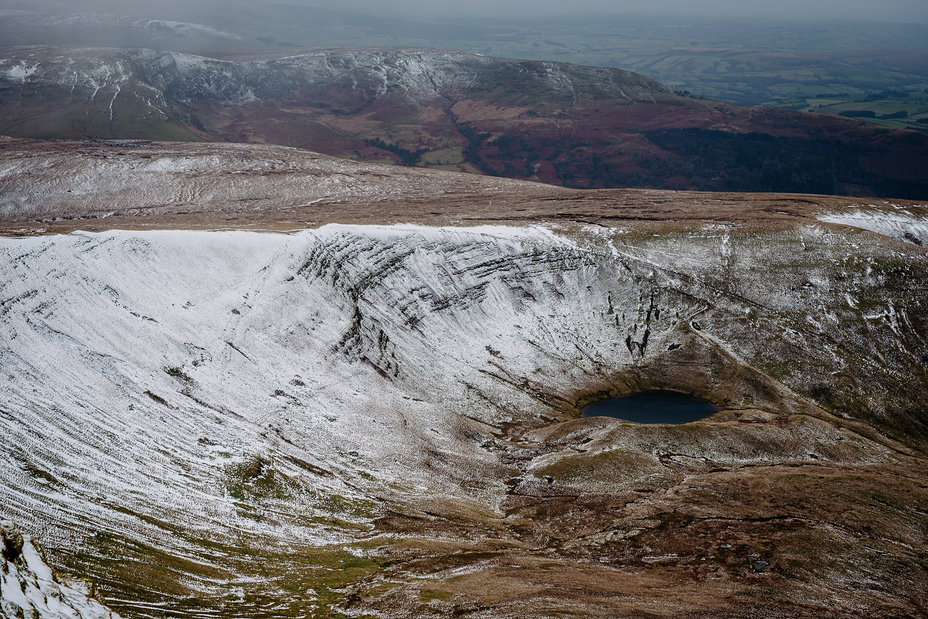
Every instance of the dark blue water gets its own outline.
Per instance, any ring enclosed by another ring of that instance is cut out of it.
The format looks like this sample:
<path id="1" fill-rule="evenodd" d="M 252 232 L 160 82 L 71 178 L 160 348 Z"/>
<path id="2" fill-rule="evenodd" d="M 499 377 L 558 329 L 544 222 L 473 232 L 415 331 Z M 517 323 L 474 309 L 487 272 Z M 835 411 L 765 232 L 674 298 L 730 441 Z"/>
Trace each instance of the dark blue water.
<path id="1" fill-rule="evenodd" d="M 672 391 L 647 391 L 617 398 L 595 402 L 582 408 L 581 417 L 607 416 L 644 424 L 680 424 L 698 420 L 709 416 L 721 410 L 708 401 Z"/>

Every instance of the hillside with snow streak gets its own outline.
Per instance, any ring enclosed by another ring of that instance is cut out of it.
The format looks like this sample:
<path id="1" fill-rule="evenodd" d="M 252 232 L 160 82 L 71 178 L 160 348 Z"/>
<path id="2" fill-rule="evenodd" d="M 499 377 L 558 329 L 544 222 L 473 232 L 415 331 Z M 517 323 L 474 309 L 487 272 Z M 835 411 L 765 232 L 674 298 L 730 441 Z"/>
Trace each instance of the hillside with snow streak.
<path id="1" fill-rule="evenodd" d="M 177 231 L 115 231 L 0 240 L 0 477 L 0 515 L 41 536 L 56 564 L 98 579 L 108 602 L 124 616 L 149 616 L 165 611 L 197 616 L 301 616 L 328 607 L 397 617 L 446 599 L 448 616 L 469 598 L 452 587 L 463 572 L 493 580 L 504 565 L 523 565 L 522 578 L 538 578 L 531 549 L 545 549 L 565 579 L 594 552 L 600 569 L 668 570 L 681 553 L 659 548 L 707 517 L 744 518 L 744 544 L 753 544 L 750 529 L 795 516 L 792 508 L 770 504 L 746 508 L 700 499 L 739 480 L 791 479 L 792 492 L 806 493 L 799 469 L 867 478 L 880 489 L 908 483 L 899 493 L 917 510 L 928 504 L 927 492 L 909 483 L 923 464 L 912 452 L 926 442 L 925 300 L 910 283 L 928 281 L 924 250 L 860 230 L 812 224 L 764 231 L 706 224 L 660 234 L 579 225 L 457 228 L 329 225 L 292 234 Z M 860 546 L 817 542 L 829 566 L 910 560 L 919 567 L 921 511 L 892 522 L 877 540 L 829 494 L 802 504 L 808 513 L 789 525 L 831 540 L 830 514 Z M 576 418 L 581 405 L 595 398 L 663 387 L 708 398 L 726 409 L 712 419 L 687 426 L 649 428 Z M 914 608 L 926 573 L 918 567 L 903 577 L 888 567 L 880 573 L 912 597 L 877 598 L 871 608 Z M 783 604 L 826 605 L 832 589 L 812 587 L 782 567 Z M 578 601 L 565 583 L 547 608 L 581 608 L 586 616 L 614 616 L 617 607 Z M 493 617 L 522 612 L 516 593 L 478 603 Z M 786 536 L 775 553 L 750 560 L 785 562 L 801 539 Z M 430 599 L 422 570 L 450 589 Z M 694 515 L 667 531 L 663 515 L 677 510 Z M 754 585 L 738 575 L 751 554 L 728 569 L 737 587 Z M 657 537 L 641 547 L 617 542 L 653 531 Z M 579 475 L 594 463 L 607 464 L 610 476 Z M 866 524 L 883 520 L 869 504 L 860 506 Z M 467 551 L 474 563 L 459 573 L 455 553 Z M 728 607 L 710 583 L 699 592 Z M 651 578 L 670 578 L 674 572 L 648 572 Z"/>

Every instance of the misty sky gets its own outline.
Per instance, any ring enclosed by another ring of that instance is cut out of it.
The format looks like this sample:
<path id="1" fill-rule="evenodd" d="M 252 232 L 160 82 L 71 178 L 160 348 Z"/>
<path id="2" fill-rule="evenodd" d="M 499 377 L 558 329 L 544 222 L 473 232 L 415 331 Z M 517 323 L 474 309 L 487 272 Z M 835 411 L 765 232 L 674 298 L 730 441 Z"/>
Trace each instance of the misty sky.
<path id="1" fill-rule="evenodd" d="M 489 19 L 496 17 L 547 17 L 576 14 L 602 13 L 616 15 L 632 13 L 643 14 L 664 14 L 677 18 L 692 16 L 710 18 L 726 18 L 760 17 L 801 20 L 846 19 L 928 24 L 928 0 L 387 0 L 228 0 L 0 0 L 0 6 L 37 10 L 54 7 L 57 12 L 105 12 L 113 14 L 132 13 L 159 13 L 193 9 L 202 5 L 234 12 L 237 6 L 259 7 L 263 3 L 292 4 L 406 18 L 475 17 Z"/>
<path id="2" fill-rule="evenodd" d="M 731 17 L 768 17 L 782 19 L 813 20 L 828 19 L 856 19 L 886 21 L 928 23 L 928 0 L 573 0 L 569 2 L 561 0 L 343 0 L 339 4 L 340 9 L 357 8 L 381 14 L 397 13 L 427 15 L 509 16 L 558 15 L 577 13 L 660 13 L 674 16 Z M 313 0 L 289 0 L 294 3 L 332 7 L 331 3 L 324 3 Z"/>

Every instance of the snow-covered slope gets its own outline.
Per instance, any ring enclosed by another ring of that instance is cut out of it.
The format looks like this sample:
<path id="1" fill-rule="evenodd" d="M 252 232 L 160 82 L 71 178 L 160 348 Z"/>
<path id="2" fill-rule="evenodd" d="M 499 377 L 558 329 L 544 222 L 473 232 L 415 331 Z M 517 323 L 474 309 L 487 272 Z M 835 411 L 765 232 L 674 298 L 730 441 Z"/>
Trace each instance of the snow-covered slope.
<path id="1" fill-rule="evenodd" d="M 202 24 L 158 19 L 142 19 L 124 16 L 88 13 L 52 14 L 37 12 L 33 2 L 28 10 L 0 8 L 0 39 L 4 46 L 19 45 L 61 45 L 124 46 L 129 43 L 135 46 L 156 49 L 168 49 L 194 53 L 236 47 L 241 53 L 261 47 L 257 41 L 249 41 L 236 34 Z M 63 11 L 78 8 L 71 5 L 61 5 Z"/>
<path id="2" fill-rule="evenodd" d="M 0 548 L 3 552 L 3 562 L 0 566 L 0 616 L 11 619 L 25 617 L 47 619 L 119 619 L 118 615 L 109 610 L 90 596 L 90 592 L 85 583 L 74 582 L 65 584 L 59 581 L 45 562 L 30 536 L 23 536 L 11 521 L 1 521 L 0 526 Z"/>
<path id="3" fill-rule="evenodd" d="M 923 247 L 928 245 L 928 219 L 922 214 L 914 214 L 905 210 L 894 209 L 898 212 L 888 212 L 875 209 L 864 209 L 853 212 L 849 212 L 826 214 L 819 217 L 821 221 L 852 226 L 888 236 Z"/>
<path id="4" fill-rule="evenodd" d="M 580 99 L 613 98 L 625 101 L 654 101 L 656 97 L 672 96 L 666 88 L 643 76 L 618 69 L 587 67 L 562 63 L 512 60 L 488 57 L 476 53 L 422 49 L 331 49 L 272 59 L 241 62 L 226 61 L 187 54 L 140 49 L 23 47 L 6 48 L 0 58 L 0 103 L 26 97 L 48 98 L 55 92 L 62 102 L 88 102 L 100 98 L 134 97 L 150 107 L 153 113 L 166 114 L 167 101 L 174 103 L 205 102 L 244 103 L 252 100 L 287 96 L 303 89 L 319 92 L 330 90 L 358 91 L 360 100 L 394 94 L 411 102 L 441 99 L 453 95 L 529 97 L 542 90 L 547 102 L 574 102 Z"/>
<path id="5" fill-rule="evenodd" d="M 558 189 L 522 181 L 356 162 L 292 148 L 253 144 L 185 144 L 141 142 L 61 143 L 58 148 L 39 148 L 34 150 L 16 140 L 8 140 L 11 145 L 0 163 L 0 218 L 22 221 L 33 218 L 49 220 L 126 215 L 157 215 L 167 213 L 275 212 L 279 214 L 324 202 L 344 217 L 345 206 L 331 206 L 344 201 L 369 204 L 390 200 L 442 199 L 446 195 L 474 193 L 487 200 L 523 197 L 541 191 L 555 195 Z"/>
<path id="6" fill-rule="evenodd" d="M 496 518 L 516 470 L 508 455 L 538 430 L 571 418 L 588 398 L 648 388 L 671 388 L 708 397 L 721 405 L 769 410 L 771 418 L 788 413 L 825 414 L 796 392 L 854 418 L 906 421 L 917 443 L 923 377 L 925 298 L 906 291 L 904 281 L 926 281 L 926 267 L 919 247 L 904 254 L 873 236 L 803 227 L 760 234 L 710 226 L 657 236 L 605 228 L 358 226 L 330 225 L 294 234 L 174 231 L 88 233 L 0 240 L 0 435 L 0 515 L 43 534 L 43 543 L 63 555 L 91 550 L 99 540 L 118 539 L 198 564 L 225 565 L 223 553 L 195 554 L 193 544 L 238 547 L 247 539 L 258 547 L 321 546 L 362 536 L 380 517 L 399 509 L 426 515 L 443 501 Z M 887 460 L 886 451 L 867 441 L 850 451 L 839 446 L 864 440 L 837 429 L 791 426 L 787 438 L 771 440 L 778 431 L 700 447 L 700 457 L 741 463 L 838 461 L 865 464 Z M 214 579 L 189 585 L 209 589 L 238 581 Z M 840 385 L 834 396 L 819 389 L 822 384 Z M 658 439 L 643 433 L 638 449 Z M 868 258 L 848 261 L 850 251 Z"/>
<path id="7" fill-rule="evenodd" d="M 704 345 L 735 340 L 745 315 L 772 307 L 782 315 L 808 311 L 819 333 L 832 337 L 828 323 L 851 311 L 844 294 L 865 295 L 864 280 L 838 285 L 810 297 L 805 290 L 770 297 L 769 282 L 738 283 L 739 295 L 727 295 L 705 282 L 714 263 L 738 261 L 744 274 L 761 258 L 732 251 L 729 238 L 714 233 L 692 240 L 686 254 L 664 255 L 657 241 L 625 248 L 588 236 L 588 248 L 541 228 L 455 229 L 329 226 L 292 235 L 227 232 L 114 232 L 2 241 L 0 384 L 4 430 L 9 438 L 4 456 L 5 478 L 16 481 L 0 489 L 7 516 L 28 524 L 50 519 L 66 530 L 79 522 L 119 520 L 143 533 L 149 526 L 116 513 L 116 507 L 169 520 L 181 515 L 187 526 L 215 536 L 228 527 L 257 527 L 239 517 L 224 476 L 230 465 L 270 454 L 309 492 L 351 494 L 360 469 L 438 492 L 456 493 L 459 480 L 473 475 L 461 463 L 480 468 L 495 465 L 465 418 L 485 429 L 516 421 L 563 418 L 581 391 L 612 386 L 623 371 L 676 350 L 691 340 L 690 321 L 701 315 L 719 333 L 701 338 Z M 298 526 L 296 513 L 280 516 L 289 536 L 313 538 L 318 527 Z M 700 370 L 667 381 L 700 382 L 705 393 L 713 391 Z M 449 466 L 423 467 L 431 452 L 444 453 Z M 748 358 L 762 353 L 740 341 L 733 353 Z M 902 320 L 913 309 L 897 298 L 891 307 Z M 855 346 L 864 352 L 889 330 L 874 324 L 873 343 Z M 912 347 L 914 334 L 902 329 L 897 346 Z M 314 502 L 305 500 L 300 509 L 314 514 Z"/>
<path id="8" fill-rule="evenodd" d="M 240 515 L 226 479 L 230 466 L 268 456 L 309 495 L 278 517 L 289 539 L 316 539 L 319 527 L 296 524 L 317 513 L 313 495 L 354 495 L 359 471 L 437 493 L 459 493 L 462 478 L 487 478 L 483 499 L 501 491 L 491 470 L 497 464 L 462 415 L 496 427 L 511 417 L 558 416 L 557 406 L 540 406 L 531 393 L 508 384 L 518 376 L 548 383 L 547 389 L 566 397 L 600 364 L 621 367 L 636 358 L 626 338 L 641 340 L 649 298 L 642 299 L 633 276 L 616 277 L 615 265 L 600 265 L 567 241 L 537 229 L 327 228 L 293 235 L 175 232 L 84 234 L 3 242 L 2 366 L 3 417 L 10 439 L 4 468 L 14 482 L 2 490 L 9 516 L 34 525 L 50 519 L 65 530 L 84 520 L 101 523 L 115 519 L 143 535 L 151 527 L 117 512 L 143 513 L 167 521 L 178 518 L 205 536 L 260 525 Z M 677 321 L 653 319 L 649 345 L 660 347 Z M 693 309 L 686 299 L 674 301 L 685 314 Z M 446 464 L 431 461 L 440 452 Z"/>

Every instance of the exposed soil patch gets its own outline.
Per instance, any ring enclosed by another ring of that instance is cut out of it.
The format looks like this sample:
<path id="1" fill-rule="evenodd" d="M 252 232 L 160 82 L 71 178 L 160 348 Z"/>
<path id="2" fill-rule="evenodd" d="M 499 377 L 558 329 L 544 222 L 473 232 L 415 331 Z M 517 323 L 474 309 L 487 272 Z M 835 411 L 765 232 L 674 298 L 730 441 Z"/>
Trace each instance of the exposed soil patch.
<path id="1" fill-rule="evenodd" d="M 925 563 L 923 553 L 925 516 L 920 514 L 928 494 L 912 477 L 925 466 L 914 462 L 862 467 L 791 463 L 741 466 L 723 462 L 688 464 L 684 458 L 641 451 L 622 454 L 643 475 L 625 480 L 613 477 L 606 492 L 561 485 L 541 473 L 537 482 L 516 484 L 502 506 L 506 518 L 479 524 L 433 513 L 427 520 L 391 517 L 380 521 L 377 529 L 406 537 L 406 549 L 380 548 L 392 558 L 392 568 L 357 586 L 346 607 L 400 617 L 399 606 L 426 616 L 489 615 L 575 616 L 746 617 L 776 613 L 807 617 L 857 617 L 861 607 L 879 608 L 881 614 L 900 617 L 924 605 Z M 424 540 L 447 536 L 461 541 L 437 553 Z M 886 500 L 890 496 L 911 496 L 914 503 Z M 863 521 L 886 523 L 879 532 Z M 390 588 L 379 592 L 376 583 L 390 583 Z M 642 467 L 641 460 L 653 459 L 655 465 Z M 902 590 L 912 605 L 896 596 Z"/>

